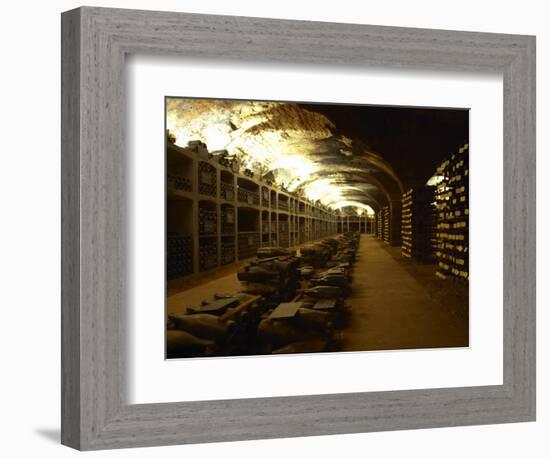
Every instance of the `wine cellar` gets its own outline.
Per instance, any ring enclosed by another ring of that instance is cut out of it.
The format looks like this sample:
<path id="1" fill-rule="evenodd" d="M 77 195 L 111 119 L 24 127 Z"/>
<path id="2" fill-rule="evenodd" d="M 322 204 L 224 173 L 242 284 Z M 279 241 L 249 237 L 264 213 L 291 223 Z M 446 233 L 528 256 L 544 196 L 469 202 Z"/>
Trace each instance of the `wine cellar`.
<path id="1" fill-rule="evenodd" d="M 468 135 L 467 112 L 459 110 L 437 125 L 438 110 L 411 110 L 416 119 L 393 108 L 361 107 L 370 115 L 354 115 L 361 121 L 360 129 L 381 129 L 369 131 L 380 154 L 346 151 L 349 141 L 319 139 L 308 143 L 317 130 L 308 131 L 319 119 L 319 112 L 345 124 L 349 120 L 345 107 L 313 108 L 281 103 L 255 105 L 253 117 L 267 108 L 272 110 L 250 134 L 238 129 L 239 117 L 249 112 L 245 102 L 222 103 L 215 122 L 216 129 L 235 103 L 235 113 L 222 132 L 212 138 L 217 146 L 226 135 L 228 148 L 216 149 L 188 134 L 190 122 L 179 124 L 186 141 L 167 130 L 166 153 L 166 292 L 167 358 L 256 355 L 323 352 L 462 347 L 469 345 L 469 216 Z M 278 142 L 289 142 L 282 150 L 273 142 L 273 132 L 294 121 L 305 125 L 282 134 Z M 411 122 L 427 135 L 442 135 L 427 144 L 419 141 L 417 130 L 408 128 Z M 391 129 L 385 128 L 390 119 L 396 122 L 398 134 L 406 136 L 397 142 Z M 203 109 L 206 102 L 186 101 L 185 108 Z M 279 115 L 285 118 L 267 129 L 266 138 L 260 131 Z M 209 132 L 215 128 L 206 124 L 202 128 Z M 217 101 L 210 101 L 215 113 Z M 290 138 L 303 132 L 304 138 Z"/>

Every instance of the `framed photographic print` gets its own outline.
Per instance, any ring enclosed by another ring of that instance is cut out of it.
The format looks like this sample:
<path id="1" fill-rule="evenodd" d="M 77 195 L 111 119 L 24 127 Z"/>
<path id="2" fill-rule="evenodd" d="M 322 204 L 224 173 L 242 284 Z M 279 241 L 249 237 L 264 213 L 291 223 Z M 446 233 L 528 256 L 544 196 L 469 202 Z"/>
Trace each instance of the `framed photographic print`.
<path id="1" fill-rule="evenodd" d="M 524 36 L 82 7 L 62 15 L 62 331 L 62 443 L 83 450 L 526 421 L 535 419 L 535 38 Z"/>

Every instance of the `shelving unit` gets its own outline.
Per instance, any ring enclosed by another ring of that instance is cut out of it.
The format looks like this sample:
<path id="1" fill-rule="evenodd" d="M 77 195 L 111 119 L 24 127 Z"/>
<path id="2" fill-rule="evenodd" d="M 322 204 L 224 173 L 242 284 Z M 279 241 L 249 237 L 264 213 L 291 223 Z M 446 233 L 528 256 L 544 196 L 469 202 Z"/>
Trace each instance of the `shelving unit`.
<path id="1" fill-rule="evenodd" d="M 382 240 L 383 238 L 383 210 L 380 210 L 380 211 L 376 213 L 376 229 L 375 234 L 378 239 Z"/>
<path id="2" fill-rule="evenodd" d="M 222 170 L 220 173 L 220 196 L 221 200 L 224 200 L 230 202 L 235 202 L 235 183 L 234 174 L 228 171 Z"/>
<path id="3" fill-rule="evenodd" d="M 441 278 L 456 278 L 468 281 L 469 247 L 468 233 L 469 221 L 469 181 L 468 177 L 469 165 L 469 145 L 465 144 L 447 160 L 442 163 L 437 172 L 443 179 L 437 186 L 436 195 L 437 217 L 437 245 L 436 256 L 438 263 L 437 276 Z"/>
<path id="4" fill-rule="evenodd" d="M 431 185 L 418 188 L 412 189 L 403 194 L 402 205 L 401 236 L 402 234 L 402 253 L 404 257 L 414 258 L 425 261 L 431 261 L 434 255 L 433 244 L 433 239 L 435 235 L 436 216 L 435 211 L 435 188 Z"/>
<path id="5" fill-rule="evenodd" d="M 166 223 L 167 227 L 166 254 L 167 279 L 175 281 L 190 277 L 255 256 L 257 249 L 262 246 L 282 246 L 291 247 L 337 233 L 337 213 L 320 204 L 281 190 L 254 176 L 240 174 L 232 165 L 231 158 L 210 155 L 205 143 L 191 141 L 185 149 L 167 141 L 166 154 L 167 167 L 166 186 Z"/>
<path id="6" fill-rule="evenodd" d="M 382 210 L 382 238 L 384 242 L 389 244 L 390 242 L 390 213 L 389 206 L 385 206 Z"/>
<path id="7" fill-rule="evenodd" d="M 372 234 L 376 235 L 375 220 L 376 222 L 376 215 L 369 216 L 365 214 L 360 216 L 354 215 L 339 215 L 337 219 L 337 233 L 343 233 L 351 231 L 356 231 L 361 233 Z"/>
<path id="8" fill-rule="evenodd" d="M 289 233 L 289 218 L 287 214 L 281 213 L 278 216 L 278 240 L 279 246 L 284 247 L 289 247 L 290 240 Z"/>

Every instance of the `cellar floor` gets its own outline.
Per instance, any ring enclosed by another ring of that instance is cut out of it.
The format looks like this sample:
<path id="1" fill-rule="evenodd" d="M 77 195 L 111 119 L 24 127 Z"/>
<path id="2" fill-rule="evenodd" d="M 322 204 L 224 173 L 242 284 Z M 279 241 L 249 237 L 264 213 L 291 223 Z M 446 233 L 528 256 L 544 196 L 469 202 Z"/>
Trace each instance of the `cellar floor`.
<path id="1" fill-rule="evenodd" d="M 444 281 L 435 277 L 435 265 L 413 261 L 402 256 L 400 247 L 390 247 L 372 236 L 362 236 L 358 254 L 359 258 L 355 266 L 352 293 L 346 302 L 353 307 L 349 324 L 342 333 L 342 351 L 451 347 L 468 346 L 468 291 L 464 285 L 450 280 Z"/>
<path id="2" fill-rule="evenodd" d="M 371 236 L 363 235 L 361 241 L 355 266 L 352 293 L 346 303 L 353 307 L 348 325 L 338 336 L 340 351 L 353 351 L 449 347 L 468 346 L 468 291 L 464 285 L 450 280 L 444 281 L 435 277 L 435 265 L 417 262 L 403 257 L 399 247 L 391 247 Z M 167 302 L 168 312 L 182 312 L 188 304 L 198 305 L 204 298 L 211 298 L 215 292 L 232 294 L 238 291 L 239 283 L 235 275 L 240 266 L 234 266 L 184 291 L 170 290 Z"/>

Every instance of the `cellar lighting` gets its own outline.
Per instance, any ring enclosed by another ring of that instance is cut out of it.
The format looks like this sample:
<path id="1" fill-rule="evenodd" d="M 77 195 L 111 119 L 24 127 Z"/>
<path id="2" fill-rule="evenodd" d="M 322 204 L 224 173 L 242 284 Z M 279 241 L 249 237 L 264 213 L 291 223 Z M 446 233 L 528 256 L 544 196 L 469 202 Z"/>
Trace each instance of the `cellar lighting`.
<path id="1" fill-rule="evenodd" d="M 437 175 L 433 175 L 427 182 L 426 185 L 431 186 L 435 186 L 442 182 L 444 179 L 444 177 L 445 176 L 436 174 Z"/>
<path id="2" fill-rule="evenodd" d="M 343 136 L 335 137 L 332 130 L 334 126 L 330 120 L 321 114 L 303 109 L 294 104 L 271 102 L 247 102 L 226 100 L 174 99 L 168 98 L 167 103 L 167 128 L 176 136 L 176 144 L 186 148 L 188 141 L 199 140 L 206 144 L 209 151 L 226 150 L 229 155 L 238 157 L 242 168 L 263 173 L 267 170 L 271 171 L 276 184 L 292 192 L 300 190 L 305 197 L 334 209 L 350 205 L 349 195 L 364 191 L 364 189 L 342 183 L 342 179 L 332 178 L 316 178 L 316 174 L 327 170 L 319 153 L 319 145 L 327 139 L 334 139 L 343 146 L 338 150 L 344 156 L 343 151 L 348 151 L 352 144 L 351 140 Z M 358 166 L 350 164 L 345 171 L 354 171 Z M 359 205 L 360 209 L 368 210 Z"/>

